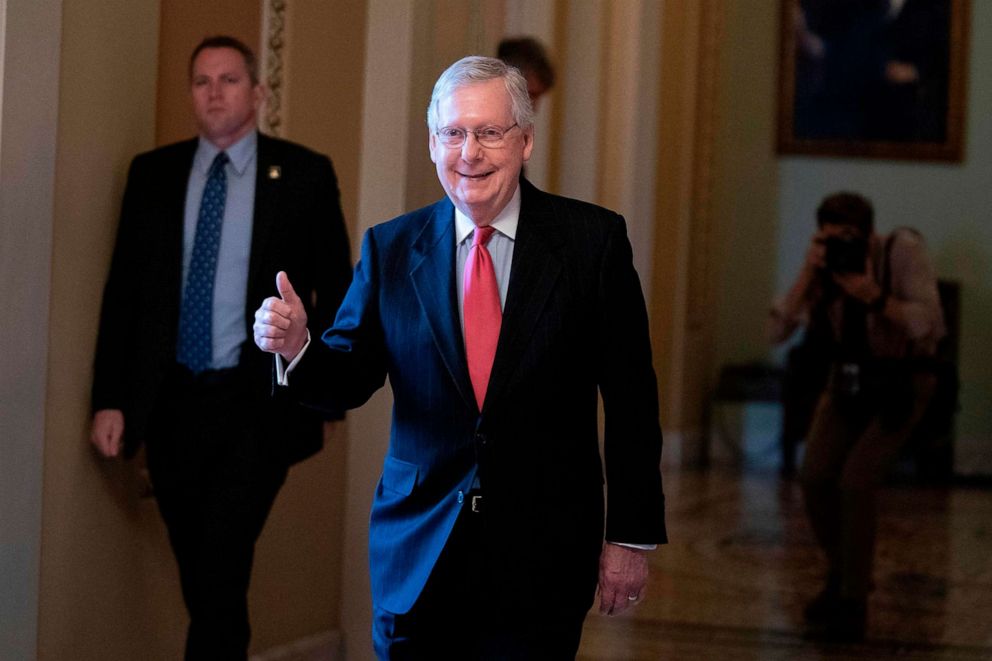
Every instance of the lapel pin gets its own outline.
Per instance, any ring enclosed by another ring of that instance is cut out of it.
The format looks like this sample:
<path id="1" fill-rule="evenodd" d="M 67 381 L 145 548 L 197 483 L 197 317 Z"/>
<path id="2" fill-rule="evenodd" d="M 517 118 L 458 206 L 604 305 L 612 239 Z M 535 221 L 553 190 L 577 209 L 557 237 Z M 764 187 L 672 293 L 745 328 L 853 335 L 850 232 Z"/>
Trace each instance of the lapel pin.
<path id="1" fill-rule="evenodd" d="M 277 180 L 281 178 L 281 167 L 277 165 L 271 165 L 268 169 L 268 178 L 272 180 Z"/>

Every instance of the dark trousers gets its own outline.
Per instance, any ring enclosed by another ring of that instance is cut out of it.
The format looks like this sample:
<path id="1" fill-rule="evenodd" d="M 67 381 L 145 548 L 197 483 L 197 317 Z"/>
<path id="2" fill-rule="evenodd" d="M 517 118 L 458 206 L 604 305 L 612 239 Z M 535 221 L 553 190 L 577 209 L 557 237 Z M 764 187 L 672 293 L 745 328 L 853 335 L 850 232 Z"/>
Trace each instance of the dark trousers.
<path id="1" fill-rule="evenodd" d="M 285 479 L 288 467 L 273 456 L 256 408 L 237 370 L 210 372 L 195 378 L 179 367 L 171 377 L 154 422 L 147 449 L 149 471 L 158 504 L 179 569 L 183 598 L 190 617 L 185 656 L 186 660 L 245 660 L 250 636 L 247 597 L 255 544 L 278 492 Z"/>
<path id="2" fill-rule="evenodd" d="M 563 604 L 552 595 L 536 594 L 507 594 L 492 564 L 500 561 L 487 553 L 484 538 L 485 514 L 472 512 L 468 500 L 423 591 L 411 611 L 398 615 L 375 606 L 373 616 L 373 641 L 377 657 L 383 661 L 555 661 L 574 660 L 579 646 L 584 619 L 592 603 Z"/>
<path id="3" fill-rule="evenodd" d="M 895 424 L 886 424 L 884 417 L 874 411 L 850 411 L 828 390 L 820 399 L 809 434 L 801 478 L 808 517 L 813 531 L 829 562 L 829 580 L 844 597 L 855 600 L 865 600 L 871 586 L 876 524 L 876 496 L 891 467 L 925 411 L 934 391 L 935 379 L 931 373 L 912 374 L 913 399 L 905 404 L 906 415 Z"/>

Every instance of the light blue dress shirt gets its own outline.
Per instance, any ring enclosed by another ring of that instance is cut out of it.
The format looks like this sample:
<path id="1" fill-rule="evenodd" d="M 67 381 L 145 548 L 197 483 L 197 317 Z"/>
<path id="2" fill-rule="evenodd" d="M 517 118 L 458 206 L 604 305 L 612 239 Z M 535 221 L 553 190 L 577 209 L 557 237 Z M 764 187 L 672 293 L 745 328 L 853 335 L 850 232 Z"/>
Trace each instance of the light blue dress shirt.
<path id="1" fill-rule="evenodd" d="M 257 164 L 257 133 L 253 131 L 226 150 L 229 160 L 225 167 L 227 182 L 227 192 L 218 258 L 212 312 L 212 369 L 230 368 L 238 365 L 242 345 L 247 338 L 245 319 L 248 273 L 251 247 Z M 185 283 L 191 258 L 200 205 L 210 166 L 220 150 L 214 145 L 201 137 L 196 151 L 188 180 L 183 229 L 183 282 Z"/>

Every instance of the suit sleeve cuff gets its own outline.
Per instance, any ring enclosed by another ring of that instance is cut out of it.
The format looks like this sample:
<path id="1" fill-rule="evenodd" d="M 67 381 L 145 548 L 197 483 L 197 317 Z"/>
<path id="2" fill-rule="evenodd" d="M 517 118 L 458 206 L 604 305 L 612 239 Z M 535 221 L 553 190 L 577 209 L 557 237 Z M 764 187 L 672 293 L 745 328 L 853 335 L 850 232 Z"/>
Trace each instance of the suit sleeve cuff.
<path id="1" fill-rule="evenodd" d="M 311 336 L 308 328 L 306 342 L 301 350 L 287 366 L 284 364 L 284 360 L 280 354 L 274 353 L 276 373 L 276 383 L 280 386 L 289 386 L 289 375 L 297 365 L 305 353 L 311 342 Z"/>

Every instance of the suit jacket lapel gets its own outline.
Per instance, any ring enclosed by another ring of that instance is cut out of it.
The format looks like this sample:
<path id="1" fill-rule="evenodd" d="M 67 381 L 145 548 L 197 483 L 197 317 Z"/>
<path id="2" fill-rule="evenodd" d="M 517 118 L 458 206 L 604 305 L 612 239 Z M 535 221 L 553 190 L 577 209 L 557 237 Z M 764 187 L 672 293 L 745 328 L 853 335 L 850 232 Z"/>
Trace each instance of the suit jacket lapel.
<path id="1" fill-rule="evenodd" d="M 454 280 L 455 274 L 454 207 L 447 197 L 435 204 L 428 220 L 412 246 L 413 256 L 410 277 L 422 311 L 430 328 L 434 342 L 457 389 L 466 403 L 474 408 L 476 404 L 468 373 L 458 311 Z"/>
<path id="2" fill-rule="evenodd" d="M 282 191 L 282 172 L 283 164 L 273 148 L 275 143 L 264 134 L 258 133 L 256 161 L 257 165 L 251 246 L 247 285 L 249 300 L 254 300 L 259 297 L 253 294 L 257 291 L 267 291 L 272 286 L 272 282 L 260 282 L 264 253 L 278 213 Z M 250 338 L 254 310 L 246 310 L 246 321 Z"/>
<path id="3" fill-rule="evenodd" d="M 520 363 L 522 355 L 532 336 L 562 268 L 561 253 L 563 242 L 560 233 L 554 230 L 556 219 L 548 197 L 525 180 L 521 180 L 521 209 L 501 330 L 484 409 L 491 408 L 491 401 L 496 401 Z"/>
<path id="4" fill-rule="evenodd" d="M 163 198 L 168 206 L 165 225 L 167 234 L 165 247 L 167 258 L 166 262 L 169 269 L 162 285 L 167 287 L 169 296 L 167 306 L 177 319 L 181 302 L 183 284 L 183 242 L 187 189 L 194 157 L 198 143 L 197 139 L 192 139 L 182 145 L 168 171 L 161 174 L 166 192 Z"/>

